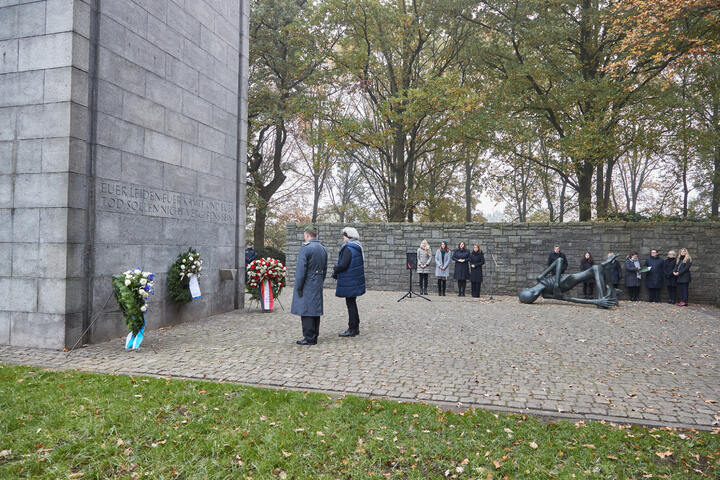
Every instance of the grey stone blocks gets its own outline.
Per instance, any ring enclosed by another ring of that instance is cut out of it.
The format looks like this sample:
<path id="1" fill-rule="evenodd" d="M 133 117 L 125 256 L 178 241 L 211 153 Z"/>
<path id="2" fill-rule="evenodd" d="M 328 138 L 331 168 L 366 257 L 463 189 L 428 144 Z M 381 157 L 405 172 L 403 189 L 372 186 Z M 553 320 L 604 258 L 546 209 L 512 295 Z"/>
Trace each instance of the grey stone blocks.
<path id="1" fill-rule="evenodd" d="M 110 276 L 141 264 L 166 281 L 166 270 L 179 252 L 192 245 L 206 256 L 203 300 L 184 310 L 169 302 L 164 285 L 158 285 L 149 325 L 162 325 L 232 308 L 235 291 L 230 282 L 219 280 L 219 268 L 234 268 L 235 253 L 237 86 L 238 1 L 115 0 L 102 2 L 99 18 L 97 78 L 89 76 L 91 8 L 86 0 L 41 0 L 26 2 L 0 2 L 0 246 L 0 290 L 9 293 L 0 299 L 0 343 L 57 348 L 74 341 L 82 329 L 87 289 L 91 308 L 100 308 L 109 294 Z M 96 340 L 123 333 L 125 327 L 117 312 L 105 314 L 90 337 Z M 123 184 L 117 195 L 98 195 L 102 183 Z M 90 110 L 91 81 L 97 90 L 96 112 Z M 94 151 L 88 147 L 92 123 L 97 135 Z M 98 181 L 93 185 L 86 176 L 91 165 Z M 84 279 L 91 264 L 90 281 Z M 114 209 L 100 202 L 112 202 Z"/>

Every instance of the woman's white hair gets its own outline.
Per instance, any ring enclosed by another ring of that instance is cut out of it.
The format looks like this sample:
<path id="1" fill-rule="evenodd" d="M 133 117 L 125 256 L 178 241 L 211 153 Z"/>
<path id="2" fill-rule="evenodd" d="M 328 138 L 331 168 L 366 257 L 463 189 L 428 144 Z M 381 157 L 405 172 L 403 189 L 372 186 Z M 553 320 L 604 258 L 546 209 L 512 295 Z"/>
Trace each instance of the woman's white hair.
<path id="1" fill-rule="evenodd" d="M 343 228 L 342 233 L 342 234 L 350 239 L 358 240 L 360 239 L 359 234 L 355 228 L 353 227 L 348 227 L 350 226 Z"/>

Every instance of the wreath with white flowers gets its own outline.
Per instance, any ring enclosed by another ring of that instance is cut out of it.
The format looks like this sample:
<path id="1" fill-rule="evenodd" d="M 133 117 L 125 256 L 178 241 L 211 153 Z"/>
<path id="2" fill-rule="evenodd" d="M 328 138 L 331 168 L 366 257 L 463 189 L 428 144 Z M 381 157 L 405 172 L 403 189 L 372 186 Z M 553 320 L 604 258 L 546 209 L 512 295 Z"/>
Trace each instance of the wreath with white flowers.
<path id="1" fill-rule="evenodd" d="M 187 252 L 180 253 L 175 262 L 171 265 L 168 275 L 168 284 L 169 296 L 174 300 L 181 303 L 187 303 L 191 301 L 192 297 L 189 286 L 190 279 L 194 276 L 199 277 L 202 271 L 203 260 L 200 258 L 200 254 L 194 249 L 190 247 Z"/>
<path id="2" fill-rule="evenodd" d="M 154 274 L 149 272 L 144 271 L 139 267 L 112 277 L 112 282 L 114 293 L 123 314 L 126 323 L 131 333 L 135 336 L 141 330 L 144 324 L 144 313 L 148 310 L 147 301 L 148 297 L 154 293 Z"/>
<path id="3" fill-rule="evenodd" d="M 273 298 L 277 298 L 280 294 L 286 282 L 286 268 L 279 260 L 272 258 L 260 258 L 251 262 L 247 267 L 247 278 L 246 289 L 254 299 L 260 301 L 260 285 L 265 279 L 269 280 L 272 287 Z"/>

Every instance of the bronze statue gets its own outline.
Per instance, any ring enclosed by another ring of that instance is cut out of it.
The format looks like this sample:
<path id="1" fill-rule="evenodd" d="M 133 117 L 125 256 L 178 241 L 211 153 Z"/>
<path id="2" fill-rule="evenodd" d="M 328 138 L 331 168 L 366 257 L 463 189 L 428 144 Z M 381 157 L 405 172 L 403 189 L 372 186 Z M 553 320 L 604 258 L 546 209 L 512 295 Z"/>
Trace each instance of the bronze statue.
<path id="1" fill-rule="evenodd" d="M 617 293 L 609 280 L 610 274 L 608 265 L 619 255 L 614 255 L 601 264 L 597 264 L 582 272 L 571 274 L 562 274 L 562 258 L 557 259 L 537 277 L 538 285 L 522 290 L 519 294 L 519 300 L 523 303 L 532 303 L 541 295 L 545 298 L 584 304 L 593 304 L 601 308 L 608 308 L 618 305 Z M 568 292 L 580 283 L 594 280 L 597 287 L 598 299 L 582 299 L 564 296 L 564 292 Z"/>

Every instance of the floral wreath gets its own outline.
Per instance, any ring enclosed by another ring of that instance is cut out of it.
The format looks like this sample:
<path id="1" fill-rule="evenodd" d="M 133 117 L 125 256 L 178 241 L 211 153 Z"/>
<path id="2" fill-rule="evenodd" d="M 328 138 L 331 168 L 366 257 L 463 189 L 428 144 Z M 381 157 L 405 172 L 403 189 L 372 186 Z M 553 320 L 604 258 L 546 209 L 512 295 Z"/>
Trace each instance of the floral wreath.
<path id="1" fill-rule="evenodd" d="M 144 324 L 144 313 L 148 310 L 147 301 L 148 297 L 154 293 L 154 274 L 143 270 L 140 266 L 134 269 L 112 277 L 112 283 L 115 297 L 121 309 L 126 323 L 131 333 L 135 335 L 141 330 Z"/>
<path id="2" fill-rule="evenodd" d="M 194 276 L 201 276 L 203 260 L 200 258 L 200 254 L 191 247 L 186 252 L 179 254 L 176 260 L 171 266 L 168 273 L 168 286 L 169 296 L 174 300 L 181 303 L 189 303 L 192 299 L 189 287 L 190 278 Z"/>
<path id="3" fill-rule="evenodd" d="M 260 300 L 260 285 L 266 279 L 270 281 L 274 298 L 278 297 L 286 283 L 286 268 L 279 260 L 272 258 L 260 258 L 251 262 L 247 267 L 247 276 L 246 289 L 251 295 L 253 299 Z"/>

